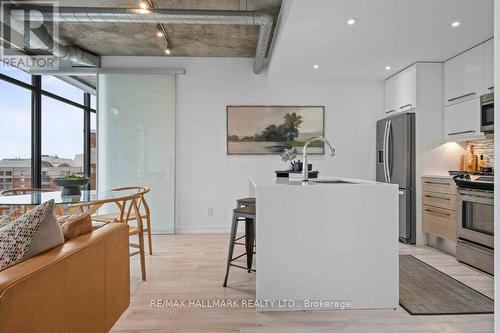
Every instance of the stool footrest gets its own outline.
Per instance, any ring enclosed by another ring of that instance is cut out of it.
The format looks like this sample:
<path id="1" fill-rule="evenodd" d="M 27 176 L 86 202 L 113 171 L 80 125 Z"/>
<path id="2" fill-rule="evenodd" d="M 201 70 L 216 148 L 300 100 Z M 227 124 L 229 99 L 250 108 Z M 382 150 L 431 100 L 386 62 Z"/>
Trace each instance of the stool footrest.
<path id="1" fill-rule="evenodd" d="M 249 268 L 238 265 L 230 263 L 230 267 L 231 266 L 238 268 L 243 269 L 248 271 L 248 269 Z M 250 269 L 251 272 L 256 272 L 256 270 L 254 269 Z"/>
<path id="2" fill-rule="evenodd" d="M 248 254 L 246 252 L 238 256 L 231 259 L 230 262 L 231 262 L 240 258 Z"/>
<path id="3" fill-rule="evenodd" d="M 240 237 L 235 239 L 235 241 L 237 241 L 246 237 L 246 235 L 244 235 Z"/>

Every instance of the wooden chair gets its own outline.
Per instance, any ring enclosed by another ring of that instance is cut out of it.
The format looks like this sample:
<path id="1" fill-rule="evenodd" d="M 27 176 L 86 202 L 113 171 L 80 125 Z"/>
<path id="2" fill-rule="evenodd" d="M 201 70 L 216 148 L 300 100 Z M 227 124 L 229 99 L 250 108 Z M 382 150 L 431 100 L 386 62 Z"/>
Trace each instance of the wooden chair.
<path id="1" fill-rule="evenodd" d="M 140 255 L 141 275 L 143 281 L 146 281 L 145 259 L 144 238 L 144 230 L 142 216 L 140 213 L 138 202 L 141 202 L 142 196 L 138 193 L 130 196 L 121 198 L 117 201 L 112 199 L 107 200 L 74 204 L 68 205 L 67 210 L 68 213 L 85 212 L 91 215 L 93 214 L 106 203 L 114 203 L 119 207 L 120 211 L 118 214 L 118 218 L 108 221 L 101 221 L 93 219 L 98 216 L 91 216 L 91 220 L 106 223 L 122 223 L 129 224 L 129 222 L 135 220 L 137 226 L 129 225 L 129 236 L 138 236 L 138 243 L 133 243 L 129 241 L 129 247 L 138 250 L 128 254 L 131 256 Z M 137 218 L 131 219 L 132 215 Z"/>
<path id="2" fill-rule="evenodd" d="M 150 191 L 150 187 L 140 186 L 130 186 L 132 187 L 127 187 L 112 189 L 112 191 L 124 191 L 137 190 L 137 195 L 139 195 L 140 199 L 137 204 L 139 211 L 143 210 L 143 212 L 138 215 L 134 212 L 130 214 L 129 220 L 136 220 L 139 215 L 141 219 L 146 220 L 146 226 L 143 230 L 144 233 L 147 233 L 149 254 L 152 255 L 152 245 L 151 228 L 150 213 L 150 209 L 145 198 L 145 194 L 146 194 Z M 112 213 L 110 214 L 105 214 L 93 216 L 91 220 L 95 221 L 107 223 L 116 222 L 120 217 L 120 213 Z M 121 207 L 118 205 L 119 209 Z"/>
<path id="3" fill-rule="evenodd" d="M 15 189 L 10 189 L 0 192 L 0 196 L 5 196 L 22 195 L 38 193 L 46 192 L 50 192 L 53 191 L 49 189 L 31 188 L 13 188 Z M 33 205 L 27 205 L 29 206 L 24 206 L 16 208 L 21 212 L 21 214 L 26 212 L 30 210 L 36 206 Z M 54 209 L 54 214 L 58 216 L 64 214 L 63 208 L 59 206 L 55 206 Z M 3 212 L 4 211 L 0 211 L 0 216 Z"/>

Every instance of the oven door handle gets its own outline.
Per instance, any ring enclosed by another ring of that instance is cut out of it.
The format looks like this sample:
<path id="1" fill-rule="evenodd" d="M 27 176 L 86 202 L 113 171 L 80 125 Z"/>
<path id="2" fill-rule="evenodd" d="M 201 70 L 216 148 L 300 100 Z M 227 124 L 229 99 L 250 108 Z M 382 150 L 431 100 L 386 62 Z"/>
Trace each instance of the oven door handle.
<path id="1" fill-rule="evenodd" d="M 492 197 L 476 195 L 465 194 L 461 194 L 459 191 L 459 197 L 460 201 L 464 202 L 468 202 L 484 204 L 493 206 L 494 204 L 494 198 Z"/>

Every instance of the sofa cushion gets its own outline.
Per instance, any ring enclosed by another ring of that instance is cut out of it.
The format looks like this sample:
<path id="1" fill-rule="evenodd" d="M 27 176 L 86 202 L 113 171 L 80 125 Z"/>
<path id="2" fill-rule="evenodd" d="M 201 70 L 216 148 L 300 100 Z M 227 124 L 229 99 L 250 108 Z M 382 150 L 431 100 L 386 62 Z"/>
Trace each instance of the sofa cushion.
<path id="1" fill-rule="evenodd" d="M 57 219 L 61 226 L 63 232 L 65 242 L 66 241 L 78 236 L 92 231 L 92 224 L 91 219 L 89 214 L 85 213 L 76 214 L 66 215 L 57 218 Z"/>
<path id="2" fill-rule="evenodd" d="M 25 255 L 24 259 L 27 259 L 37 255 L 45 251 L 53 248 L 63 244 L 64 242 L 64 237 L 60 226 L 53 212 L 54 208 L 53 199 L 51 202 L 50 206 L 47 210 L 44 219 L 40 222 L 40 226 L 27 251 Z"/>
<path id="3" fill-rule="evenodd" d="M 52 200 L 39 205 L 2 228 L 0 232 L 0 270 L 10 266 L 19 262 L 33 254 L 37 250 L 41 249 L 47 246 L 56 246 L 61 244 L 62 236 L 61 230 L 59 229 L 60 239 L 58 236 L 57 229 L 51 225 L 51 219 L 56 222 L 56 226 L 59 227 L 53 216 L 54 201 Z M 56 241 L 50 241 L 44 243 L 47 233 L 51 232 L 55 229 L 55 235 Z M 36 237 L 39 237 L 38 241 L 32 244 Z M 45 225 L 47 222 L 49 225 Z"/>

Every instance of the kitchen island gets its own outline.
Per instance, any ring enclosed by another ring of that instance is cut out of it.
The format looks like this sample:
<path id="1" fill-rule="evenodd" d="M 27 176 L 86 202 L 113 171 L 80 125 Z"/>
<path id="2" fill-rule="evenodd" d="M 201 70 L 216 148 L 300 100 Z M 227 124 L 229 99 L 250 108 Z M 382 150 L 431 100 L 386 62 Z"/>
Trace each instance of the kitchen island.
<path id="1" fill-rule="evenodd" d="M 398 247 L 398 185 L 350 179 L 330 177 L 303 182 L 299 180 L 250 178 L 250 195 L 256 197 L 256 298 L 258 311 L 285 310 L 366 309 L 397 308 L 399 299 Z"/>

